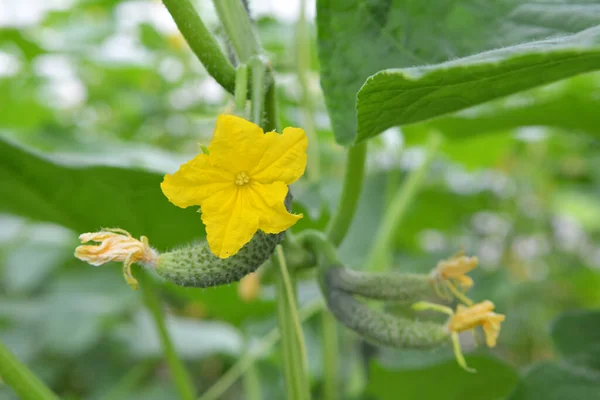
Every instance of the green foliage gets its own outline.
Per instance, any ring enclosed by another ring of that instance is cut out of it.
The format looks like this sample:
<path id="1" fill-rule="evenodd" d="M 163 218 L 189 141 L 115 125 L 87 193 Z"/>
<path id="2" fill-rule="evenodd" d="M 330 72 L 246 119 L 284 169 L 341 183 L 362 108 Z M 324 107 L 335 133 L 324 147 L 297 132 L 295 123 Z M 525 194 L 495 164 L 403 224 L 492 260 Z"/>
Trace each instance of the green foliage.
<path id="1" fill-rule="evenodd" d="M 192 209 L 183 210 L 173 207 L 162 193 L 159 186 L 163 175 L 147 171 L 112 167 L 76 167 L 58 164 L 38 156 L 8 142 L 0 141 L 0 151 L 3 155 L 0 170 L 0 178 L 6 191 L 0 200 L 0 211 L 26 216 L 36 220 L 56 223 L 80 232 L 96 231 L 103 227 L 126 227 L 135 236 L 145 235 L 151 238 L 151 244 L 160 249 L 165 249 L 190 240 L 204 237 L 203 228 L 198 214 Z"/>
<path id="2" fill-rule="evenodd" d="M 544 87 L 524 92 L 506 99 L 498 100 L 467 113 L 442 117 L 429 121 L 405 127 L 405 131 L 412 144 L 424 140 L 422 136 L 430 129 L 435 129 L 443 132 L 445 137 L 453 139 L 460 139 L 480 137 L 488 133 L 501 132 L 505 134 L 509 130 L 525 126 L 543 126 L 553 128 L 563 129 L 568 132 L 580 132 L 595 136 L 600 135 L 600 115 L 597 111 L 600 106 L 600 100 L 597 87 L 589 84 L 594 80 L 594 75 L 585 75 Z M 467 144 L 461 141 L 460 145 Z"/>
<path id="3" fill-rule="evenodd" d="M 449 346 L 433 351 L 397 350 L 360 343 L 357 335 L 336 322 L 333 331 L 310 318 L 303 324 L 312 397 L 326 400 L 323 389 L 345 399 L 502 399 L 519 400 L 600 399 L 600 272 L 600 169 L 600 74 L 584 72 L 600 68 L 598 1 L 500 1 L 318 0 L 316 26 L 304 26 L 301 62 L 297 62 L 297 24 L 273 15 L 252 16 L 276 81 L 281 126 L 313 127 L 311 162 L 318 153 L 319 168 L 293 185 L 294 211 L 305 215 L 291 230 L 297 235 L 308 229 L 331 233 L 343 264 L 364 273 L 376 238 L 406 179 L 423 164 L 425 142 L 434 133 L 446 138 L 402 214 L 401 224 L 390 229 L 382 265 L 402 273 L 423 274 L 462 248 L 481 259 L 469 295 L 476 301 L 491 299 L 506 317 L 494 354 L 467 353 L 467 362 L 479 372 L 467 374 L 451 359 Z M 16 9 L 31 8 L 30 20 L 0 18 L 0 341 L 62 399 L 164 399 L 178 396 L 154 321 L 139 296 L 126 285 L 116 264 L 93 268 L 72 257 L 79 233 L 120 226 L 138 237 L 144 234 L 161 253 L 204 239 L 204 229 L 197 209 L 179 209 L 168 202 L 159 188 L 162 178 L 209 143 L 217 114 L 231 111 L 232 97 L 207 73 L 193 53 L 223 51 L 216 64 L 235 65 L 235 57 L 221 24 L 206 0 L 187 2 L 179 9 L 189 13 L 192 3 L 215 41 L 186 45 L 164 5 L 151 1 L 74 0 L 66 7 L 34 11 L 28 2 L 14 2 Z M 265 398 L 284 398 L 284 357 L 279 344 L 256 348 L 278 340 L 276 312 L 290 313 L 289 303 L 276 302 L 272 268 L 261 267 L 261 292 L 255 300 L 241 300 L 239 283 L 206 289 L 184 288 L 156 278 L 155 294 L 165 314 L 165 328 L 200 397 L 240 361 L 251 360 Z M 289 255 L 288 264 L 308 263 L 296 272 L 299 308 L 318 307 L 319 289 L 308 259 Z M 239 375 L 218 391 L 223 400 L 246 398 Z M 210 66 L 227 88 L 232 91 L 233 69 Z M 353 149 L 349 178 L 345 179 L 347 150 L 334 143 L 363 143 Z M 388 305 L 384 311 L 394 320 L 408 315 L 403 305 Z M 17 399 L 13 390 L 0 382 L 0 399 Z M 367 279 L 349 282 L 375 298 Z M 151 279 L 149 272 L 135 266 L 134 275 Z M 185 24 L 195 18 L 178 21 L 191 34 L 200 32 Z M 469 353 L 471 337 L 463 334 L 465 352 Z M 336 361 L 334 338 L 339 341 L 340 359 Z M 350 201 L 339 206 L 342 190 Z M 378 284 L 395 284 L 384 275 Z M 251 0 L 250 10 L 262 8 Z"/>
<path id="4" fill-rule="evenodd" d="M 560 399 L 567 398 L 588 399 L 592 400 L 600 398 L 600 338 L 597 333 L 600 326 L 600 311 L 578 311 L 563 314 L 554 323 L 552 327 L 552 338 L 556 347 L 563 359 L 557 362 L 541 362 L 533 366 L 528 370 L 515 391 L 511 396 L 510 400 Z"/>
<path id="5" fill-rule="evenodd" d="M 369 370 L 371 378 L 367 390 L 374 397 L 381 400 L 396 399 L 400 396 L 407 399 L 416 399 L 481 400 L 495 400 L 505 398 L 510 392 L 517 381 L 518 377 L 515 371 L 505 363 L 489 356 L 472 356 L 467 358 L 468 364 L 477 370 L 476 375 L 468 373 L 457 366 L 454 360 L 447 360 L 432 366 L 415 369 L 390 369 L 373 362 Z"/>
<path id="6" fill-rule="evenodd" d="M 570 365 L 565 365 L 547 362 L 542 362 L 532 367 L 527 373 L 526 377 L 511 396 L 509 400 L 559 400 L 567 398 L 596 400 L 600 398 L 600 373 L 578 368 Z"/>
<path id="7" fill-rule="evenodd" d="M 600 311 L 573 311 L 562 315 L 554 322 L 551 333 L 553 341 L 557 349 L 561 356 L 573 364 L 585 365 L 594 369 L 600 370 L 600 337 L 597 332 L 600 328 Z"/>
<path id="8" fill-rule="evenodd" d="M 346 144 L 367 139 L 392 126 L 409 124 L 473 106 L 496 98 L 600 68 L 599 28 L 593 28 L 598 21 L 592 18 L 596 5 L 592 4 L 571 8 L 567 0 L 550 4 L 538 0 L 523 5 L 512 1 L 499 1 L 484 5 L 477 1 L 452 2 L 392 0 L 363 1 L 324 0 L 319 2 L 317 17 L 323 88 L 337 141 Z"/>

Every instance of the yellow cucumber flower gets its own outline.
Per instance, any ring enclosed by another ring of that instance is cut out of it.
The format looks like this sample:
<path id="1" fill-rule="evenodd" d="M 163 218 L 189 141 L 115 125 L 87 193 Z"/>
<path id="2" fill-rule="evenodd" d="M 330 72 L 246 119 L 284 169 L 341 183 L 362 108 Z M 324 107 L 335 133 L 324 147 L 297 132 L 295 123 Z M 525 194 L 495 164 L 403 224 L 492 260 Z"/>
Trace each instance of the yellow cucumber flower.
<path id="1" fill-rule="evenodd" d="M 462 251 L 447 259 L 439 261 L 434 269 L 430 272 L 430 278 L 438 295 L 443 298 L 449 298 L 452 296 L 447 292 L 449 291 L 457 298 L 469 305 L 473 303 L 463 294 L 474 285 L 473 279 L 466 274 L 477 267 L 478 263 L 478 258 L 474 256 L 465 256 Z"/>
<path id="2" fill-rule="evenodd" d="M 207 241 L 212 252 L 220 258 L 227 258 L 237 253 L 254 235 L 259 229 L 268 234 L 280 233 L 295 224 L 303 216 L 289 213 L 283 203 L 288 191 L 288 185 L 296 181 L 304 172 L 307 160 L 306 150 L 308 142 L 305 132 L 299 128 L 285 128 L 282 134 L 271 132 L 264 133 L 259 126 L 233 115 L 220 115 L 217 121 L 214 137 L 208 148 L 208 154 L 200 154 L 180 167 L 174 174 L 167 174 L 161 184 L 162 190 L 172 204 L 184 208 L 198 204 L 202 210 L 202 220 L 206 227 Z"/>
<path id="3" fill-rule="evenodd" d="M 452 332 L 461 332 L 467 330 L 471 330 L 478 326 L 482 327 L 484 332 L 486 343 L 488 347 L 495 347 L 500 330 L 500 323 L 505 320 L 505 315 L 492 312 L 495 307 L 491 301 L 487 300 L 468 307 L 462 305 L 458 305 L 456 311 L 451 317 L 448 323 L 448 329 Z"/>
<path id="4" fill-rule="evenodd" d="M 139 240 L 132 237 L 128 232 L 121 229 L 104 229 L 99 232 L 84 233 L 79 236 L 81 243 L 94 242 L 100 243 L 97 245 L 81 245 L 76 248 L 75 252 L 75 256 L 79 259 L 95 266 L 99 266 L 108 262 L 113 261 L 123 262 L 123 274 L 128 284 L 135 290 L 138 288 L 138 283 L 131 273 L 131 265 L 136 262 L 140 262 L 148 266 L 152 266 L 156 264 L 158 253 L 149 246 L 148 239 L 144 236 Z"/>
<path id="5" fill-rule="evenodd" d="M 446 325 L 446 329 L 451 336 L 455 356 L 458 363 L 462 368 L 469 372 L 475 372 L 475 370 L 468 367 L 461 348 L 459 337 L 459 333 L 468 330 L 472 330 L 480 325 L 483 329 L 487 346 L 491 348 L 495 347 L 500 330 L 500 325 L 505 319 L 505 315 L 494 313 L 495 306 L 490 300 L 485 301 L 467 306 L 462 305 L 458 305 L 455 312 L 449 307 L 424 301 L 413 304 L 412 308 L 418 311 L 425 310 L 431 310 L 443 313 L 450 316 Z"/>

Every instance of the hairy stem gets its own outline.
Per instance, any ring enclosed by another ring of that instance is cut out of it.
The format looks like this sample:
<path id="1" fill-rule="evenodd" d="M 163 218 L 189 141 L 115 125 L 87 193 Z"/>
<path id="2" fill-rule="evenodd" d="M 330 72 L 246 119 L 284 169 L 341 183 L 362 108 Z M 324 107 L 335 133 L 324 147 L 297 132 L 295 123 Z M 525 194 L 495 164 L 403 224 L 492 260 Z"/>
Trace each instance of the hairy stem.
<path id="1" fill-rule="evenodd" d="M 313 230 L 305 230 L 298 234 L 295 238 L 296 241 L 302 248 L 307 249 L 317 256 L 317 263 L 330 265 L 339 264 L 339 261 L 336 249 L 325 234 L 319 231 Z"/>
<path id="2" fill-rule="evenodd" d="M 328 310 L 323 310 L 321 319 L 322 325 L 323 354 L 324 370 L 324 381 L 322 398 L 325 400 L 335 400 L 339 398 L 338 394 L 339 390 L 338 383 L 338 373 L 340 366 L 338 336 L 336 322 Z"/>
<path id="3" fill-rule="evenodd" d="M 300 398 L 300 384 L 294 372 L 294 358 L 293 343 L 295 338 L 293 332 L 287 312 L 288 308 L 285 298 L 285 287 L 282 276 L 277 273 L 276 280 L 277 310 L 277 318 L 281 335 L 281 348 L 283 360 L 283 368 L 285 383 L 286 399 L 296 400 Z"/>
<path id="4" fill-rule="evenodd" d="M 342 243 L 354 218 L 362 189 L 364 177 L 364 170 L 367 147 L 366 141 L 353 147 L 348 150 L 345 175 L 342 192 L 339 199 L 339 203 L 335 214 L 329 224 L 327 232 L 331 242 L 338 246 Z"/>
<path id="5" fill-rule="evenodd" d="M 162 0 L 182 34 L 192 50 L 204 66 L 209 74 L 225 89 L 231 93 L 234 93 L 235 85 L 235 70 L 223 52 L 215 39 L 210 33 L 200 18 L 189 0 Z"/>
<path id="6" fill-rule="evenodd" d="M 266 71 L 264 62 L 259 56 L 251 59 L 249 63 L 252 81 L 251 94 L 251 120 L 256 124 L 265 128 L 263 124 L 263 112 L 265 104 L 265 79 Z"/>
<path id="7" fill-rule="evenodd" d="M 261 47 L 247 12 L 241 0 L 214 0 L 213 2 L 219 18 L 225 29 L 229 39 L 237 55 L 240 62 L 247 62 L 251 57 L 260 53 Z"/>
<path id="8" fill-rule="evenodd" d="M 295 291 L 292 285 L 292 281 L 288 269 L 282 247 L 279 244 L 276 249 L 276 262 L 279 264 L 280 272 L 285 288 L 286 301 L 288 305 L 288 314 L 292 322 L 297 342 L 293 345 L 297 346 L 300 352 L 302 368 L 305 372 L 307 369 L 307 364 L 306 349 L 304 341 L 303 334 L 298 314 Z"/>
<path id="9" fill-rule="evenodd" d="M 145 305 L 152 315 L 169 368 L 174 380 L 175 386 L 179 394 L 180 399 L 187 400 L 191 400 L 195 399 L 195 390 L 191 379 L 183 363 L 179 357 L 169 336 L 166 326 L 165 319 L 159 298 L 156 292 L 156 287 L 151 277 L 146 274 L 139 274 L 142 281 L 142 291 Z"/>
<path id="10" fill-rule="evenodd" d="M 277 103 L 276 85 L 273 81 L 269 86 L 266 93 L 265 98 L 265 112 L 264 114 L 265 118 L 263 122 L 263 128 L 265 132 L 274 131 L 281 132 L 279 118 Z"/>
<path id="11" fill-rule="evenodd" d="M 235 93 L 234 94 L 234 105 L 235 113 L 245 118 L 246 118 L 246 109 L 248 86 L 248 66 L 245 64 L 240 64 L 236 69 Z"/>

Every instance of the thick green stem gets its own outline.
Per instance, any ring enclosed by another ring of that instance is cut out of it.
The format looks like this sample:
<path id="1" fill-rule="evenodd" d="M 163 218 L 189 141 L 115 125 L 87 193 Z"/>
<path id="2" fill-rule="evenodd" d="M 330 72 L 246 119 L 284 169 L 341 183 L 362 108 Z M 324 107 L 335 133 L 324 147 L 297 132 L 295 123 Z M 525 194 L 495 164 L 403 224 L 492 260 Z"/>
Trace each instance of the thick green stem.
<path id="1" fill-rule="evenodd" d="M 386 261 L 391 242 L 403 219 L 409 207 L 416 196 L 424 181 L 425 176 L 441 142 L 441 137 L 436 134 L 432 134 L 427 144 L 425 159 L 419 168 L 411 172 L 405 181 L 403 185 L 399 188 L 382 218 L 382 221 L 374 241 L 374 244 L 368 258 L 367 267 L 369 271 L 385 271 L 389 266 Z"/>
<path id="2" fill-rule="evenodd" d="M 207 391 L 201 396 L 199 400 L 215 400 L 221 398 L 226 391 L 241 377 L 256 360 L 262 357 L 277 344 L 280 339 L 282 339 L 281 330 L 277 328 L 274 328 L 265 335 L 243 356 Z M 315 301 L 303 307 L 299 312 L 300 320 L 303 322 L 324 308 L 324 304 L 320 301 Z M 289 395 L 286 399 L 293 399 Z M 282 312 L 285 312 L 285 303 Z M 282 283 L 282 291 L 284 289 Z"/>
<path id="3" fill-rule="evenodd" d="M 227 33 L 229 39 L 237 55 L 240 62 L 247 62 L 251 57 L 260 53 L 261 47 L 247 12 L 241 0 L 214 0 L 213 2 L 218 15 Z"/>
<path id="4" fill-rule="evenodd" d="M 293 370 L 294 360 L 293 343 L 295 339 L 288 314 L 288 306 L 285 300 L 285 285 L 282 276 L 278 273 L 276 277 L 277 314 L 277 318 L 281 335 L 281 346 L 283 362 L 283 368 L 285 383 L 286 399 L 298 399 L 299 385 Z"/>
<path id="5" fill-rule="evenodd" d="M 323 400 L 335 400 L 339 397 L 338 394 L 339 390 L 338 383 L 338 373 L 340 365 L 339 356 L 339 349 L 337 328 L 335 320 L 328 310 L 323 310 L 322 314 L 322 329 L 324 373 Z"/>
<path id="6" fill-rule="evenodd" d="M 304 339 L 296 306 L 295 291 L 292 285 L 292 280 L 289 275 L 281 247 L 278 247 L 276 256 L 272 258 L 279 267 L 276 280 L 276 288 L 278 319 L 283 337 L 282 341 L 284 364 L 284 371 L 286 374 L 286 388 L 288 395 L 287 399 L 298 400 L 308 400 L 310 396 L 307 373 Z"/>
<path id="7" fill-rule="evenodd" d="M 286 292 L 286 300 L 288 304 L 288 314 L 293 324 L 294 332 L 297 338 L 297 343 L 295 343 L 300 351 L 302 367 L 303 371 L 307 369 L 307 359 L 305 351 L 305 345 L 296 302 L 296 295 L 288 269 L 286 260 L 281 245 L 278 245 L 276 249 L 277 261 L 279 265 L 281 276 L 283 280 Z"/>
<path id="8" fill-rule="evenodd" d="M 19 396 L 20 399 L 27 400 L 58 400 L 58 397 L 22 363 L 0 342 L 0 377 L 4 383 L 11 387 Z"/>
<path id="9" fill-rule="evenodd" d="M 265 132 L 274 131 L 281 132 L 277 104 L 277 100 L 276 85 L 273 81 L 269 86 L 266 93 L 265 98 L 265 111 L 264 115 L 263 128 Z"/>
<path id="10" fill-rule="evenodd" d="M 332 243 L 338 246 L 342 243 L 353 220 L 358 204 L 362 188 L 364 177 L 364 170 L 367 147 L 366 141 L 353 147 L 348 150 L 344 182 L 342 192 L 339 199 L 339 203 L 334 216 L 330 222 L 327 231 L 329 237 Z"/>
<path id="11" fill-rule="evenodd" d="M 266 73 L 264 61 L 259 57 L 254 57 L 249 62 L 252 80 L 251 97 L 251 120 L 256 124 L 263 127 L 263 113 L 265 102 L 265 77 Z"/>
<path id="12" fill-rule="evenodd" d="M 248 68 L 246 64 L 240 64 L 236 70 L 236 75 L 234 101 L 234 105 L 235 113 L 245 118 L 246 118 L 246 106 L 247 102 L 248 82 Z"/>
<path id="13" fill-rule="evenodd" d="M 141 286 L 145 305 L 152 315 L 169 368 L 181 400 L 191 400 L 195 399 L 195 390 L 191 379 L 183 363 L 180 359 L 169 336 L 165 323 L 165 319 L 160 302 L 156 292 L 156 288 L 152 278 L 145 274 L 139 274 L 142 281 L 143 281 Z"/>
<path id="14" fill-rule="evenodd" d="M 336 249 L 323 232 L 312 230 L 305 230 L 295 236 L 295 241 L 301 248 L 306 249 L 317 256 L 317 264 L 325 264 L 332 265 L 340 263 L 338 257 Z"/>
<path id="15" fill-rule="evenodd" d="M 176 24 L 192 50 L 204 66 L 209 74 L 224 88 L 231 93 L 234 93 L 235 85 L 235 70 L 223 52 L 215 39 L 210 33 L 196 12 L 193 6 L 189 0 L 163 0 L 163 2 Z"/>

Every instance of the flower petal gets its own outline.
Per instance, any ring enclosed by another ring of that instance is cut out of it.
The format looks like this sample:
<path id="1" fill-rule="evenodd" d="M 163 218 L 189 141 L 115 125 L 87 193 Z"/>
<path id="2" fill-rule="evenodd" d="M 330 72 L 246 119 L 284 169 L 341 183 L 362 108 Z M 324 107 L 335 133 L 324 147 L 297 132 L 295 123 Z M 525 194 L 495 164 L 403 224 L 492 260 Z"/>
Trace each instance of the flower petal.
<path id="1" fill-rule="evenodd" d="M 269 132 L 263 135 L 260 145 L 263 151 L 262 156 L 250 171 L 251 178 L 262 183 L 269 183 L 281 181 L 287 184 L 291 184 L 304 174 L 307 161 L 307 156 L 306 151 L 308 144 L 308 139 L 303 129 L 289 127 L 284 129 L 282 135 L 275 132 Z"/>
<path id="2" fill-rule="evenodd" d="M 205 154 L 200 154 L 193 159 L 182 165 L 179 170 L 172 175 L 166 174 L 160 188 L 172 204 L 183 208 L 193 205 L 201 205 L 203 201 L 209 197 L 226 189 L 234 186 L 234 176 L 228 171 L 211 166 L 209 160 L 209 156 Z"/>
<path id="3" fill-rule="evenodd" d="M 239 117 L 232 115 L 220 115 L 217 120 L 214 137 L 209 146 L 210 158 L 212 164 L 221 168 L 229 170 L 233 173 L 248 172 L 253 168 L 260 159 L 264 151 L 265 144 L 261 143 L 264 138 L 264 132 L 259 126 Z"/>
<path id="4" fill-rule="evenodd" d="M 252 182 L 250 189 L 251 204 L 255 208 L 259 216 L 259 228 L 266 233 L 279 233 L 293 226 L 297 221 L 303 217 L 302 213 L 298 215 L 289 213 L 284 205 L 284 201 L 288 191 L 287 185 L 282 182 L 277 182 L 270 184 L 263 184 L 256 182 Z"/>
<path id="5" fill-rule="evenodd" d="M 255 210 L 250 206 L 248 196 L 248 188 L 233 188 L 223 190 L 208 198 L 202 205 L 202 220 L 206 227 L 207 237 L 207 241 L 212 252 L 217 256 L 221 258 L 227 258 L 237 253 L 244 245 L 250 241 L 259 228 L 259 216 Z"/>

